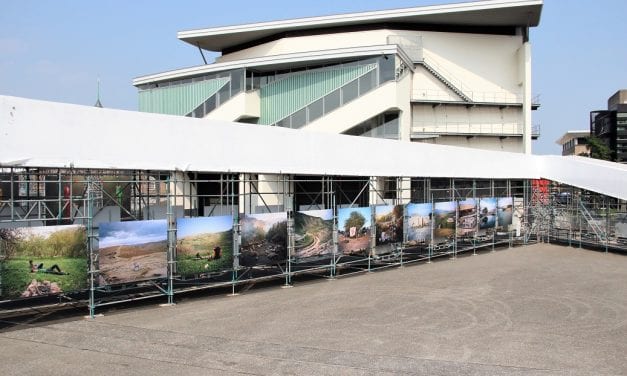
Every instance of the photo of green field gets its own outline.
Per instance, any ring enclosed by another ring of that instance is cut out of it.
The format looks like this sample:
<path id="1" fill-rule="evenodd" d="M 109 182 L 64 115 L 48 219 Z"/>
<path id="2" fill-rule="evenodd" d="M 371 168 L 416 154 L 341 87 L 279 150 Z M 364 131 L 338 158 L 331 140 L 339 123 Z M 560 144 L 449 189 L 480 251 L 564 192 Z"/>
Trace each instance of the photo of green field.
<path id="1" fill-rule="evenodd" d="M 0 275 L 2 283 L 2 299 L 24 298 L 79 291 L 88 288 L 88 266 L 86 229 L 82 226 L 69 225 L 61 226 L 28 227 L 11 229 L 0 229 L 0 234 L 5 250 L 5 259 L 0 267 Z"/>
<path id="2" fill-rule="evenodd" d="M 176 248 L 177 274 L 184 276 L 189 276 L 222 271 L 232 269 L 233 265 L 233 216 L 224 216 L 189 218 L 177 218 L 177 239 Z"/>

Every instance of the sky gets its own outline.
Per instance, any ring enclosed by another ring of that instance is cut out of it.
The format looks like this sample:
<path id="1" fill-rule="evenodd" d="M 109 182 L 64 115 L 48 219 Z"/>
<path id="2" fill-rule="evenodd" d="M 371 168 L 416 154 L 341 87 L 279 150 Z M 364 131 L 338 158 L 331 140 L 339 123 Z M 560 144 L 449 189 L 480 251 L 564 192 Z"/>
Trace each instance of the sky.
<path id="1" fill-rule="evenodd" d="M 132 110 L 138 107 L 137 90 L 131 85 L 134 77 L 202 64 L 202 59 L 197 49 L 176 39 L 176 33 L 183 30 L 302 17 L 450 3 L 456 0 L 346 0 L 306 2 L 279 0 L 252 1 L 234 0 L 226 2 L 191 0 L 169 1 L 162 0 L 106 1 L 74 0 L 60 1 L 4 0 L 0 17 L 0 94 L 87 105 L 96 103 L 98 79 L 101 83 L 101 101 L 105 107 Z M 540 97 L 541 108 L 533 113 L 533 123 L 540 126 L 541 136 L 533 145 L 534 154 L 560 154 L 560 148 L 555 142 L 566 130 L 589 129 L 589 111 L 607 108 L 607 99 L 618 90 L 627 87 L 627 49 L 624 41 L 627 34 L 627 0 L 545 0 L 540 26 L 531 30 L 533 94 Z"/>
<path id="2" fill-rule="evenodd" d="M 177 237 L 181 239 L 188 236 L 192 236 L 200 234 L 209 234 L 218 233 L 231 230 L 233 229 L 233 217 L 229 215 L 227 216 L 204 217 L 192 218 L 181 218 L 177 219 Z"/>
<path id="3" fill-rule="evenodd" d="M 137 245 L 167 240 L 167 224 L 166 220 L 148 220 L 146 221 L 135 221 L 121 222 L 101 223 L 99 230 L 99 247 L 103 248 L 122 245 Z"/>

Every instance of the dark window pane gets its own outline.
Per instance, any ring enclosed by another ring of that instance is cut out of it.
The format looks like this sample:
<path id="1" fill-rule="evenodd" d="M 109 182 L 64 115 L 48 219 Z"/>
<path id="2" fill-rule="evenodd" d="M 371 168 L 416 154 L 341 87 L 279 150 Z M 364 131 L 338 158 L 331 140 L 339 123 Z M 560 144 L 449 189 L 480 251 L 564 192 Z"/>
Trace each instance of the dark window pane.
<path id="1" fill-rule="evenodd" d="M 309 117 L 308 121 L 311 122 L 320 117 L 323 115 L 323 99 L 320 99 L 308 105 Z"/>
<path id="2" fill-rule="evenodd" d="M 306 124 L 306 108 L 304 108 L 292 114 L 292 122 L 291 127 L 294 128 L 300 128 Z"/>
<path id="3" fill-rule="evenodd" d="M 379 59 L 380 83 L 396 79 L 395 78 L 395 62 L 394 56 L 389 55 L 385 55 L 385 56 Z"/>
<path id="4" fill-rule="evenodd" d="M 353 100 L 358 97 L 358 80 L 355 80 L 351 82 L 342 87 L 342 104 L 345 104 Z"/>
<path id="5" fill-rule="evenodd" d="M 340 91 L 339 89 L 332 92 L 326 96 L 324 98 L 324 113 L 327 114 L 340 106 Z"/>

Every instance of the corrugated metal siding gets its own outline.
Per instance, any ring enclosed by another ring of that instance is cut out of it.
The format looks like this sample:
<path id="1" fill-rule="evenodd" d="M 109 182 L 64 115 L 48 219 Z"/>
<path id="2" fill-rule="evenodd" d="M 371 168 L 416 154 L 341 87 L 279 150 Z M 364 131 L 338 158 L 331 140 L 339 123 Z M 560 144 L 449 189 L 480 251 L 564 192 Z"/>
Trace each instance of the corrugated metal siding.
<path id="1" fill-rule="evenodd" d="M 225 84 L 229 82 L 230 78 L 217 78 L 214 79 L 168 87 L 145 90 L 139 92 L 139 111 L 175 115 L 186 115 L 192 111 L 209 98 L 217 93 Z"/>
<path id="2" fill-rule="evenodd" d="M 376 68 L 377 64 L 369 64 L 363 66 L 347 67 L 336 69 L 323 69 L 316 71 L 310 71 L 294 75 L 271 83 L 262 87 L 260 91 L 261 107 L 261 116 L 258 124 L 273 124 L 300 109 L 319 99 L 368 72 Z"/>

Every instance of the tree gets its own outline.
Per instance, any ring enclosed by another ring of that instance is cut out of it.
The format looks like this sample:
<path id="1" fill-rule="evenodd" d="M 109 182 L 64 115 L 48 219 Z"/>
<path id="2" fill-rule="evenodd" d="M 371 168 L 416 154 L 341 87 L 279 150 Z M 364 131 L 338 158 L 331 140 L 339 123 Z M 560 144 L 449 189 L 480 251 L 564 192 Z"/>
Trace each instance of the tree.
<path id="1" fill-rule="evenodd" d="M 357 211 L 352 211 L 349 217 L 346 221 L 344 227 L 346 233 L 348 233 L 349 232 L 351 227 L 356 227 L 357 232 L 363 227 L 366 222 L 366 220 L 364 216 Z"/>
<path id="2" fill-rule="evenodd" d="M 590 157 L 592 158 L 604 160 L 612 160 L 612 152 L 610 148 L 599 138 L 595 136 L 591 136 L 587 138 L 587 142 L 589 146 L 590 150 Z"/>

